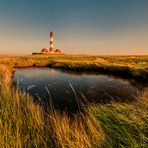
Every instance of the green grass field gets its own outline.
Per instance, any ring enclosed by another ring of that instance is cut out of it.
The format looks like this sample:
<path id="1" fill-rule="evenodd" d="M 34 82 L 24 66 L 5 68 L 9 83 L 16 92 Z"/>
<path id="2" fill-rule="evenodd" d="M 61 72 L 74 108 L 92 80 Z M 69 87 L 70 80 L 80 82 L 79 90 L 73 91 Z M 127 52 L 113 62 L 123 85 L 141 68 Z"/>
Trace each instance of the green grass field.
<path id="1" fill-rule="evenodd" d="M 11 80 L 12 73 L 15 67 L 42 66 L 47 66 L 77 70 L 85 70 L 98 71 L 102 73 L 111 73 L 115 75 L 120 75 L 146 81 L 148 80 L 148 56 L 85 56 L 77 55 L 79 56 L 69 55 L 32 55 L 34 56 L 16 57 L 1 56 L 0 59 L 0 147 L 18 147 L 16 148 L 25 147 L 63 147 L 75 148 L 98 147 L 138 147 L 148 147 L 148 91 L 145 92 L 142 98 L 137 98 L 137 101 L 130 104 L 124 103 L 115 103 L 103 105 L 90 105 L 86 106 L 86 114 L 78 114 L 71 118 L 65 113 L 61 114 L 51 106 L 48 111 L 45 112 L 41 105 L 35 103 L 29 95 L 21 92 L 13 88 Z"/>

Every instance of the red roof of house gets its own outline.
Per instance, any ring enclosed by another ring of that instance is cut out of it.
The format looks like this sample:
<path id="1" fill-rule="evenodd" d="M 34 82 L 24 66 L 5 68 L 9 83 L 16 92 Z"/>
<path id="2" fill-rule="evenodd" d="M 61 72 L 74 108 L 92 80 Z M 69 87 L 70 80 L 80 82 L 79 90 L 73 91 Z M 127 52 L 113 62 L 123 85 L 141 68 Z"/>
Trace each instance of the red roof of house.
<path id="1" fill-rule="evenodd" d="M 55 52 L 57 53 L 61 53 L 63 52 L 59 49 L 56 49 Z"/>
<path id="2" fill-rule="evenodd" d="M 44 48 L 40 51 L 46 53 L 50 51 L 46 48 Z"/>

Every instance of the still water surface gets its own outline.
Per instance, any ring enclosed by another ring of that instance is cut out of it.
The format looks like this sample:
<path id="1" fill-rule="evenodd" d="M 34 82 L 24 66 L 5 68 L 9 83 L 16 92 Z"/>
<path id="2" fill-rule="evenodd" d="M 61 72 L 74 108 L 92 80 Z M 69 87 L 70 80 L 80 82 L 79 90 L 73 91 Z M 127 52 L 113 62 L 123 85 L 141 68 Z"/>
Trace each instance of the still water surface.
<path id="1" fill-rule="evenodd" d="M 63 70 L 51 68 L 22 68 L 16 69 L 13 77 L 13 81 L 15 86 L 19 87 L 20 90 L 28 93 L 37 101 L 41 100 L 42 104 L 47 104 L 51 99 L 55 107 L 61 110 L 73 111 L 77 111 L 77 102 L 101 103 L 102 104 L 106 103 L 110 103 L 114 101 L 119 102 L 130 102 L 135 100 L 135 98 L 141 96 L 146 88 L 147 87 L 133 80 L 128 80 L 115 77 L 108 75 L 103 75 L 98 73 L 90 72 L 85 73 L 72 71 L 68 70 Z"/>

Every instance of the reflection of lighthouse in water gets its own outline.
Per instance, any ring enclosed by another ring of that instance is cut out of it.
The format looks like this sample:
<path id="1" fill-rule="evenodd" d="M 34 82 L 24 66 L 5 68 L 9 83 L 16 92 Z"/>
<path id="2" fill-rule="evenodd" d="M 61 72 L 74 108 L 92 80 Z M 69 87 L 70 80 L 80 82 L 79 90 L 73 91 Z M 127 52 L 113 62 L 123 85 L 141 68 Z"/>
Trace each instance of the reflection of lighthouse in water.
<path id="1" fill-rule="evenodd" d="M 54 44 L 53 32 L 50 32 L 50 36 L 49 43 L 50 43 L 49 47 L 49 51 L 50 53 L 54 53 L 54 46 L 53 42 Z"/>
<path id="2" fill-rule="evenodd" d="M 49 70 L 49 74 L 52 80 L 55 80 L 55 76 L 54 78 L 55 74 L 55 70 L 51 69 Z"/>

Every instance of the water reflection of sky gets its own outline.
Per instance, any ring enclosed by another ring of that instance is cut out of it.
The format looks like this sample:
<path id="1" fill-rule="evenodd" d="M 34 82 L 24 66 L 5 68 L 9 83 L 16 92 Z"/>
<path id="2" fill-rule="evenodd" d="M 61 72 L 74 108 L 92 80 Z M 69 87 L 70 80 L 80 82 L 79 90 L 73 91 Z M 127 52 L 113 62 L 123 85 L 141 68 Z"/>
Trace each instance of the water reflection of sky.
<path id="1" fill-rule="evenodd" d="M 136 82 L 137 81 L 131 80 L 129 81 L 124 79 L 118 78 L 113 77 L 108 75 L 101 75 L 97 73 L 88 73 L 74 72 L 66 70 L 62 70 L 50 68 L 26 68 L 24 69 L 16 69 L 13 80 L 15 85 L 17 84 L 22 91 L 26 91 L 36 99 L 39 97 L 40 99 L 44 101 L 48 101 L 49 97 L 60 106 L 61 104 L 64 107 L 62 108 L 67 107 L 68 103 L 73 103 L 73 100 L 75 100 L 75 96 L 71 86 L 73 87 L 75 92 L 76 92 L 77 97 L 81 99 L 85 97 L 89 102 L 108 103 L 111 101 L 126 101 L 130 102 L 131 101 L 137 96 L 142 94 L 145 88 L 141 85 Z M 50 97 L 49 95 L 50 92 Z"/>

